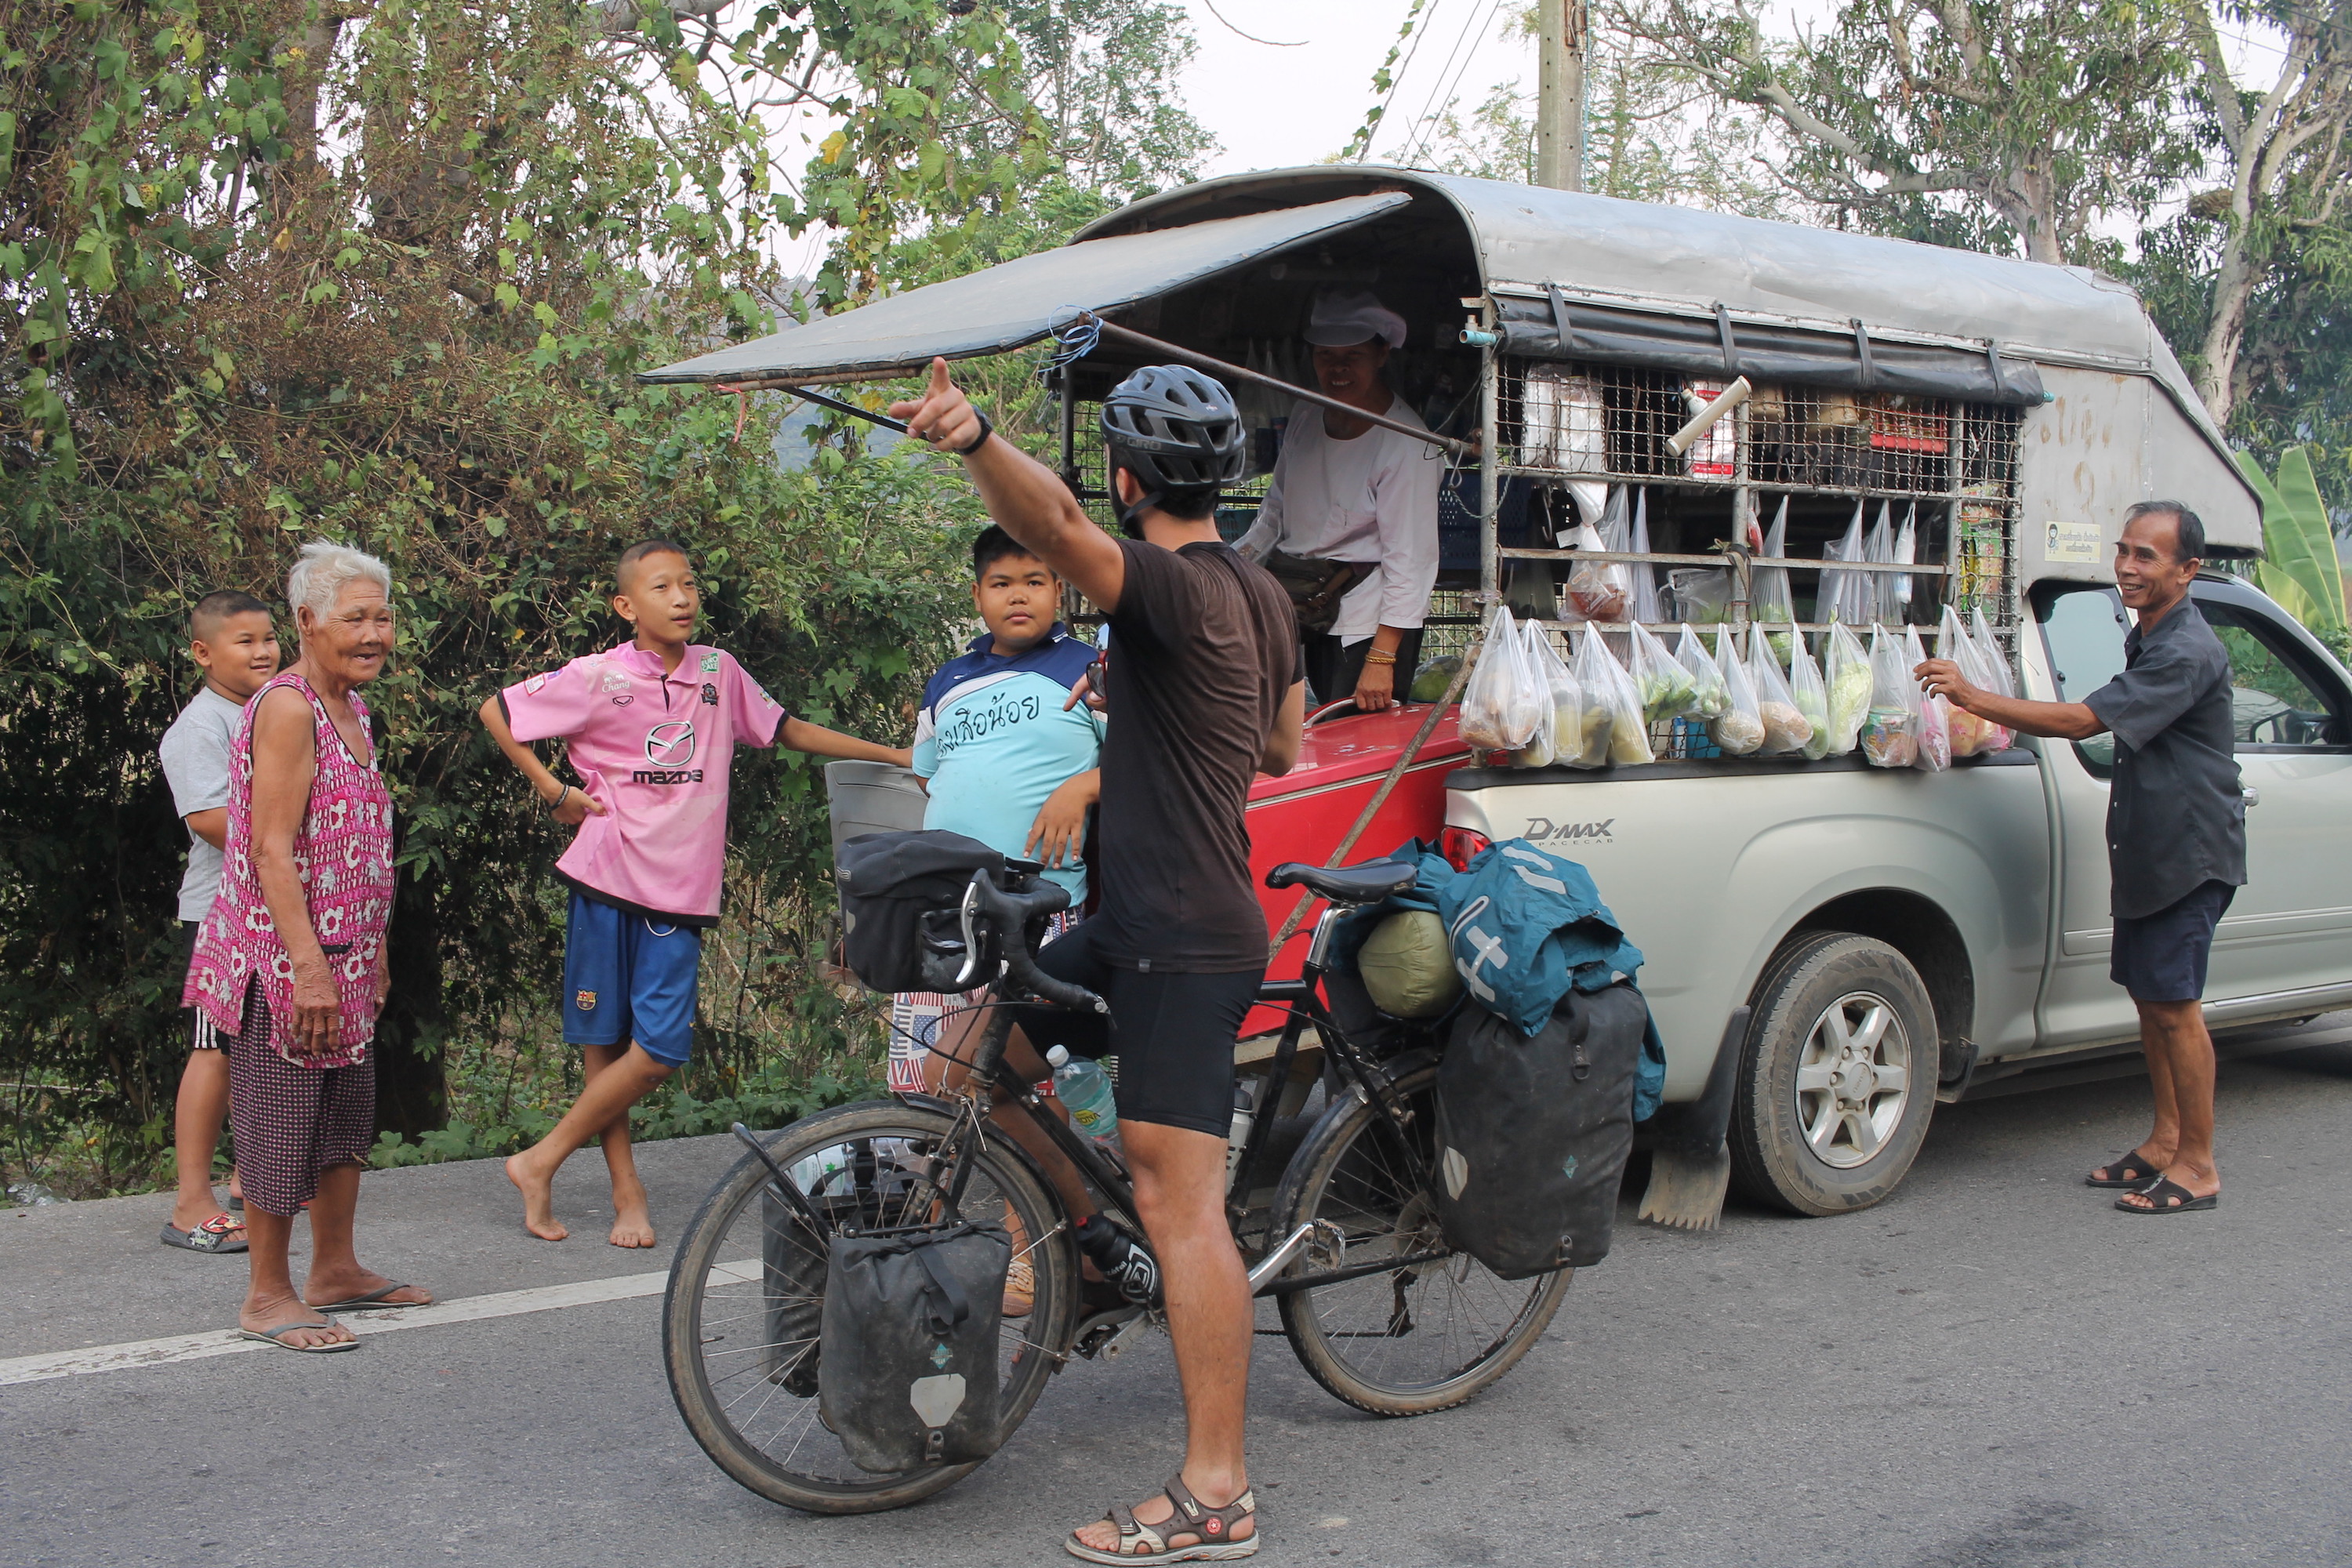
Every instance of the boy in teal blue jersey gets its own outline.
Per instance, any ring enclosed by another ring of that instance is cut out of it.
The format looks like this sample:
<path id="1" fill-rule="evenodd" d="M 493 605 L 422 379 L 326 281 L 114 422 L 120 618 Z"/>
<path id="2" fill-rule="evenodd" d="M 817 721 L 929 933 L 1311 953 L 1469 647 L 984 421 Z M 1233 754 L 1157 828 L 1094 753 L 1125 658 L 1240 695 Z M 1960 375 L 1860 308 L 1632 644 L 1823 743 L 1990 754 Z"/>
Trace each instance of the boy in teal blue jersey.
<path id="1" fill-rule="evenodd" d="M 993 525 L 980 535 L 973 547 L 974 605 L 987 630 L 929 680 L 918 719 L 912 765 L 929 791 L 924 827 L 961 833 L 1007 855 L 1045 861 L 1047 877 L 1071 890 L 1071 910 L 1055 920 L 1055 933 L 1073 921 L 1088 891 L 1082 853 L 1087 814 L 1098 796 L 1103 716 L 1069 698 L 1096 653 L 1056 619 L 1062 584 L 1052 570 Z M 961 997 L 909 992 L 894 998 L 889 1086 L 895 1090 L 919 1090 L 942 1018 Z"/>

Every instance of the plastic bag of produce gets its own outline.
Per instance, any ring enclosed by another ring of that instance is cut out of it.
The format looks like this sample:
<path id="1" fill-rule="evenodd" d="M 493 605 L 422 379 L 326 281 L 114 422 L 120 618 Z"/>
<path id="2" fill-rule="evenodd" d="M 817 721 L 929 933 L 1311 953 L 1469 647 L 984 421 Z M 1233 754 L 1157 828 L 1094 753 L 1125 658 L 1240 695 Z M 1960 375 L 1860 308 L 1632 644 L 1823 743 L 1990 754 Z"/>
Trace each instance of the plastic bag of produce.
<path id="1" fill-rule="evenodd" d="M 1566 764 L 1591 750 L 1593 723 L 1580 684 L 1549 635 L 1538 628 L 1529 628 L 1536 637 L 1532 646 L 1538 672 L 1546 683 L 1551 699 L 1555 762 Z M 1605 756 L 1606 736 L 1603 729 L 1600 746 Z"/>
<path id="2" fill-rule="evenodd" d="M 1630 564 L 1633 585 L 1632 617 L 1634 622 L 1646 625 L 1658 624 L 1664 619 L 1659 595 L 1656 568 L 1648 563 Z M 1649 553 L 1651 547 L 1646 513 L 1646 490 L 1645 487 L 1637 491 L 1628 549 L 1634 553 Z"/>
<path id="3" fill-rule="evenodd" d="M 1790 637 L 1789 627 L 1796 621 L 1787 568 L 1777 567 L 1758 568 L 1752 573 L 1750 620 L 1776 629 L 1770 633 L 1776 658 L 1785 658 Z M 1783 498 L 1770 530 L 1763 536 L 1761 552 L 1767 558 L 1785 558 L 1789 501 Z"/>
<path id="4" fill-rule="evenodd" d="M 1891 558 L 1895 563 L 1907 565 L 1916 562 L 1916 508 L 1915 504 L 1906 509 L 1906 516 L 1895 539 Z M 1895 607 L 1894 618 L 1906 620 L 1908 609 L 1913 600 L 1913 577 L 1909 573 L 1890 574 Z"/>
<path id="5" fill-rule="evenodd" d="M 1694 714 L 1696 689 L 1687 670 L 1646 627 L 1637 623 L 1631 630 L 1631 668 L 1646 722 L 1654 724 Z"/>
<path id="6" fill-rule="evenodd" d="M 1894 559 L 1894 539 L 1890 503 L 1882 502 L 1878 515 L 1866 538 L 1864 560 L 1870 563 L 1891 564 Z M 1895 597 L 1894 574 L 1885 573 L 1868 574 L 1872 592 L 1873 619 L 1899 626 L 1904 618 Z"/>
<path id="7" fill-rule="evenodd" d="M 1529 620 L 1518 623 L 1517 630 L 1524 643 L 1524 656 L 1539 695 L 1540 717 L 1526 744 L 1507 753 L 1507 765 L 1517 768 L 1538 768 L 1551 765 L 1556 756 L 1557 699 L 1547 664 L 1558 662 L 1548 636 L 1539 622 Z"/>
<path id="8" fill-rule="evenodd" d="M 1987 688 L 2004 697 L 2016 697 L 2017 691 L 2007 654 L 1988 621 L 1981 606 L 1972 608 L 1970 619 L 1970 636 L 1984 661 L 1985 668 L 1994 682 Z"/>
<path id="9" fill-rule="evenodd" d="M 1763 732 L 1760 752 L 1769 755 L 1801 751 L 1811 739 L 1811 725 L 1797 708 L 1787 679 L 1773 654 L 1770 637 L 1759 627 L 1751 627 L 1747 672 L 1755 690 Z"/>
<path id="10" fill-rule="evenodd" d="M 1831 626 L 1823 639 L 1823 674 L 1828 691 L 1831 736 L 1827 755 L 1843 755 L 1854 751 L 1871 706 L 1873 685 L 1868 655 L 1859 638 L 1843 624 Z"/>
<path id="11" fill-rule="evenodd" d="M 1721 674 L 1692 625 L 1684 624 L 1675 655 L 1675 659 L 1691 677 L 1694 695 L 1687 713 L 1692 718 L 1712 721 L 1727 711 L 1730 697 Z"/>
<path id="12" fill-rule="evenodd" d="M 1528 743 L 1549 697 L 1528 665 L 1525 643 L 1507 607 L 1498 605 L 1492 616 L 1476 665 L 1465 689 L 1459 724 L 1461 737 L 1473 747 L 1491 751 L 1513 751 Z"/>
<path id="13" fill-rule="evenodd" d="M 1821 621 L 1859 625 L 1874 618 L 1870 611 L 1871 600 L 1870 574 L 1825 568 L 1821 574 L 1816 616 Z M 1841 540 L 1824 545 L 1823 559 L 1857 563 L 1864 559 L 1864 503 L 1857 501 L 1847 531 Z"/>
<path id="14" fill-rule="evenodd" d="M 1811 730 L 1801 749 L 1807 760 L 1819 760 L 1832 754 L 1833 731 L 1831 724 L 1826 684 L 1822 672 L 1801 636 L 1794 642 L 1788 679 L 1795 708 Z"/>
<path id="15" fill-rule="evenodd" d="M 1952 662 L 1971 685 L 1989 691 L 1998 691 L 1977 647 L 1952 606 L 1943 607 L 1935 644 L 1936 658 Z M 2010 740 L 2009 731 L 1958 706 L 1948 704 L 1948 728 L 1951 757 L 1958 758 L 1988 753 L 2005 749 Z"/>
<path id="16" fill-rule="evenodd" d="M 1584 561 L 1572 565 L 1567 585 L 1568 598 L 1576 615 L 1588 622 L 1622 623 L 1632 613 L 1632 582 L 1624 563 Z M 1577 528 L 1574 548 L 1580 552 L 1604 552 L 1608 549 L 1600 531 L 1588 524 Z"/>
<path id="17" fill-rule="evenodd" d="M 1444 698 L 1462 663 L 1461 655 L 1443 655 L 1425 660 L 1414 672 L 1408 692 L 1409 700 L 1418 703 L 1434 703 Z"/>
<path id="18" fill-rule="evenodd" d="M 1672 612 L 1684 620 L 1704 625 L 1716 625 L 1727 620 L 1731 595 L 1731 576 L 1727 569 L 1709 567 L 1678 568 L 1668 573 L 1669 591 L 1673 602 Z"/>
<path id="19" fill-rule="evenodd" d="M 1912 767 L 1917 758 L 1921 712 L 1918 688 L 1906 665 L 1903 639 L 1890 635 L 1883 626 L 1874 625 L 1870 653 L 1872 682 L 1871 704 L 1859 737 L 1865 758 L 1874 766 L 1891 769 Z"/>
<path id="20" fill-rule="evenodd" d="M 1738 654 L 1730 628 L 1717 627 L 1714 661 L 1726 689 L 1726 710 L 1708 724 L 1709 738 L 1727 756 L 1754 754 L 1764 742 L 1764 731 L 1756 692 L 1743 660 Z"/>
<path id="21" fill-rule="evenodd" d="M 1581 635 L 1574 671 L 1591 726 L 1583 759 L 1570 765 L 1594 766 L 1596 752 L 1610 763 L 1632 765 L 1654 762 L 1639 695 L 1631 676 L 1609 646 L 1606 635 L 1591 629 Z"/>
<path id="22" fill-rule="evenodd" d="M 1925 772 L 1939 772 L 1949 768 L 1953 755 L 1949 726 L 1954 710 L 1943 696 L 1920 696 L 1921 721 L 1917 755 L 1914 765 Z M 1903 640 L 1907 670 L 1915 671 L 1927 658 L 1916 627 L 1906 627 Z"/>
<path id="23" fill-rule="evenodd" d="M 1575 637 L 1570 666 L 1578 702 L 1575 719 L 1559 721 L 1561 744 L 1557 745 L 1557 761 L 1564 765 L 1588 770 L 1607 765 L 1612 725 L 1612 689 L 1605 666 L 1613 664 L 1597 632 L 1587 630 Z"/>

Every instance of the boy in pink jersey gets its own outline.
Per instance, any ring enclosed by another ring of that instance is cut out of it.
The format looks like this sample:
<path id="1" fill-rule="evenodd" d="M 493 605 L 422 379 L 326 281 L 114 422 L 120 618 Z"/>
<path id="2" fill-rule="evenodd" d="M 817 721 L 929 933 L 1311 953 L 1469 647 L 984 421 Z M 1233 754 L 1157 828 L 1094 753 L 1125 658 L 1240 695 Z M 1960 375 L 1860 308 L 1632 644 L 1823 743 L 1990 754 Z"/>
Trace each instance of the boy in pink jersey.
<path id="1" fill-rule="evenodd" d="M 689 560 L 677 544 L 650 540 L 619 557 L 614 610 L 635 627 L 633 640 L 504 689 L 479 710 L 484 725 L 562 822 L 581 829 L 555 868 L 571 891 L 564 973 L 564 1040 L 583 1048 L 585 1086 L 580 1098 L 544 1140 L 506 1161 L 507 1174 L 524 1196 L 526 1229 L 543 1239 L 562 1240 L 569 1232 L 551 1214 L 551 1178 L 569 1154 L 593 1138 L 604 1143 L 616 1217 L 608 1239 L 620 1247 L 652 1247 L 656 1238 L 627 1135 L 629 1108 L 688 1060 L 702 930 L 716 924 L 719 913 L 730 762 L 736 745 L 784 746 L 821 755 L 908 765 L 911 755 L 814 725 L 786 713 L 728 653 L 692 643 L 700 601 Z M 534 753 L 530 742 L 562 739 L 580 785 L 562 784 Z"/>

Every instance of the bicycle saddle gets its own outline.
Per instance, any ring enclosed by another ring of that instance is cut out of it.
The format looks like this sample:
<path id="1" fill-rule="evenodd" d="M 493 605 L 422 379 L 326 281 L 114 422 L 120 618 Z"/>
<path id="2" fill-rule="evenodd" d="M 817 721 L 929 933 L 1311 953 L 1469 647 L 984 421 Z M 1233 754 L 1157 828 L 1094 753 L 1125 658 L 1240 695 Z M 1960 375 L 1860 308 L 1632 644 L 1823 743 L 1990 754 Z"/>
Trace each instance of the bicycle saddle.
<path id="1" fill-rule="evenodd" d="M 1347 868 L 1325 868 L 1297 862 L 1279 864 L 1267 873 L 1265 885 L 1276 890 L 1299 885 L 1336 904 L 1372 904 L 1412 886 L 1418 876 L 1418 867 L 1405 862 L 1380 861 Z"/>

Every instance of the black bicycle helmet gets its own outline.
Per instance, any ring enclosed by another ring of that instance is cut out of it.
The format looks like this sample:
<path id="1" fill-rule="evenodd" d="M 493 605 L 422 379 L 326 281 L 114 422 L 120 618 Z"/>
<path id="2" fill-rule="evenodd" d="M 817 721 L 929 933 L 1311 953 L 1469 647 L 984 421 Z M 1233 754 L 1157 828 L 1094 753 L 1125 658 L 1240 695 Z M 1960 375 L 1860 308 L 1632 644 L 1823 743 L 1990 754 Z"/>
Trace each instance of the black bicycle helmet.
<path id="1" fill-rule="evenodd" d="M 1144 486 L 1147 495 L 1135 510 L 1155 502 L 1171 491 L 1209 489 L 1238 479 L 1245 468 L 1247 435 L 1230 392 L 1219 382 L 1196 370 L 1176 364 L 1142 367 L 1117 385 L 1101 405 L 1100 424 L 1110 468 L 1128 468 Z"/>

